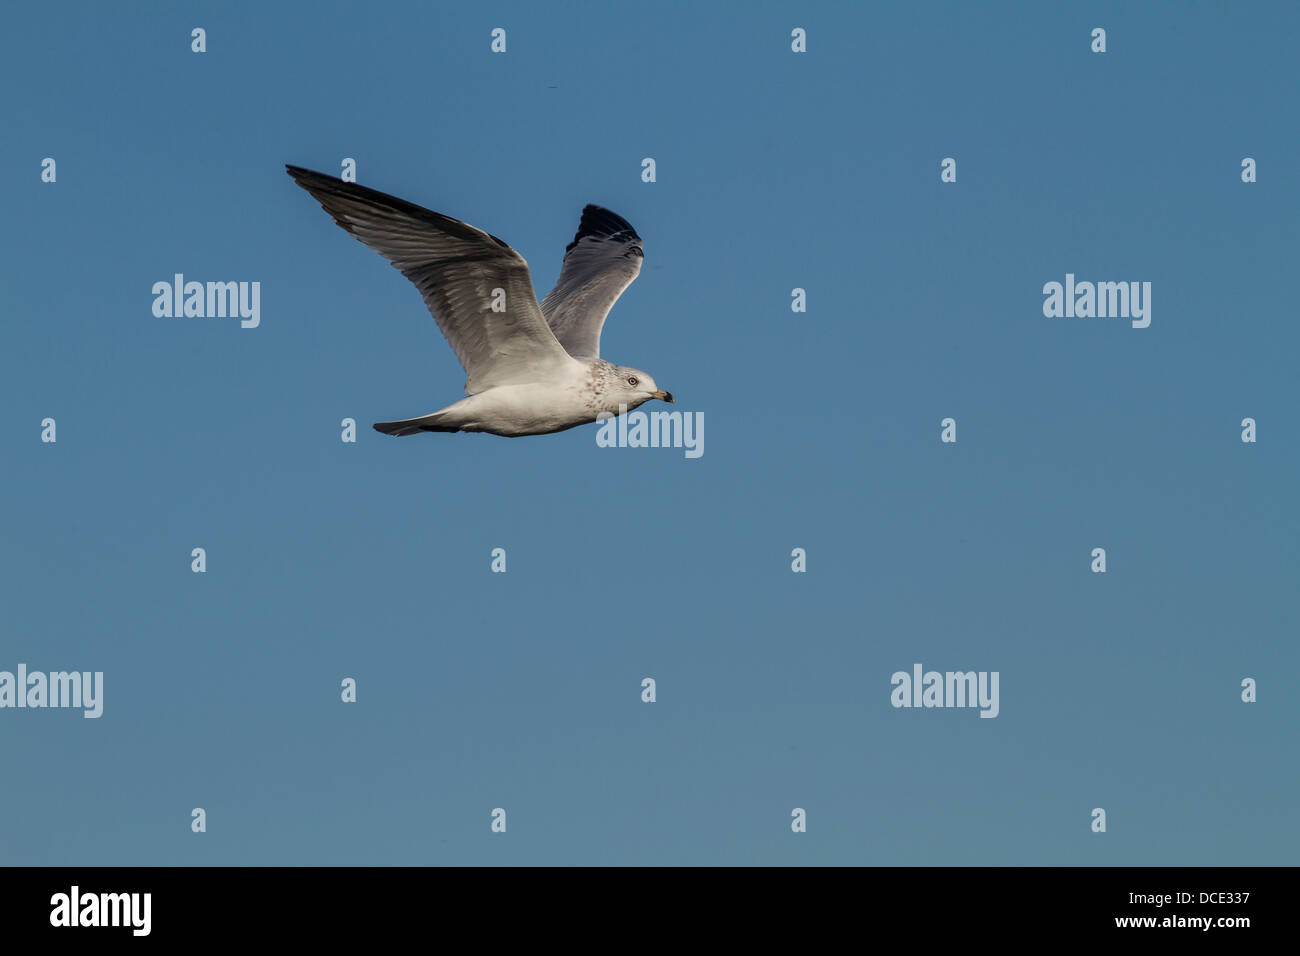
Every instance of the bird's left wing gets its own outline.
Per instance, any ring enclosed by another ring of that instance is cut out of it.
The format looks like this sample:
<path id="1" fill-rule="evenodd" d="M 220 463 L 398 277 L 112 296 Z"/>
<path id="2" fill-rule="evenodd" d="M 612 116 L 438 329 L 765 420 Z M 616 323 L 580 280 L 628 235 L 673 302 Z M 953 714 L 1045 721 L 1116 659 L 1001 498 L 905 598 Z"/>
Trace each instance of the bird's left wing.
<path id="1" fill-rule="evenodd" d="M 387 194 L 296 166 L 286 166 L 288 173 L 328 211 L 340 226 L 388 260 L 418 288 L 428 308 L 467 373 L 466 393 L 473 394 L 494 386 L 544 381 L 561 373 L 572 361 L 544 319 L 535 297 L 526 260 L 503 241 L 475 227 Z M 395 339 L 396 347 L 408 348 L 409 337 Z"/>
<path id="2" fill-rule="evenodd" d="M 599 358 L 601 328 L 612 306 L 640 272 L 643 259 L 642 241 L 631 224 L 613 212 L 595 205 L 588 205 L 583 210 L 578 231 L 573 241 L 567 246 L 561 273 L 554 289 L 546 296 L 541 305 L 542 312 L 554 333 L 569 354 L 578 359 Z"/>

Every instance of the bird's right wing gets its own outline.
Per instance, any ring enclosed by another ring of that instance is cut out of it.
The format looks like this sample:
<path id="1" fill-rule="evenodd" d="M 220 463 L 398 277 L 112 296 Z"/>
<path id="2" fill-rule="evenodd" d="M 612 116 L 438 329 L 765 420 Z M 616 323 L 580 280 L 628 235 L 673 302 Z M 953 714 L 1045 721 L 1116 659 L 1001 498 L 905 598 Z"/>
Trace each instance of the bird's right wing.
<path id="1" fill-rule="evenodd" d="M 613 305 L 640 272 L 643 256 L 642 241 L 632 226 L 620 216 L 599 206 L 587 205 L 583 210 L 578 231 L 572 243 L 567 247 L 560 276 L 555 287 L 543 300 L 542 311 L 558 339 L 570 355 L 580 359 L 599 358 L 601 329 Z"/>
<path id="2" fill-rule="evenodd" d="M 494 386 L 544 381 L 570 363 L 570 358 L 546 322 L 535 297 L 526 261 L 504 242 L 472 226 L 395 197 L 329 175 L 289 165 L 285 169 L 348 232 L 383 256 L 417 286 L 425 303 L 467 373 L 466 392 L 472 394 Z"/>

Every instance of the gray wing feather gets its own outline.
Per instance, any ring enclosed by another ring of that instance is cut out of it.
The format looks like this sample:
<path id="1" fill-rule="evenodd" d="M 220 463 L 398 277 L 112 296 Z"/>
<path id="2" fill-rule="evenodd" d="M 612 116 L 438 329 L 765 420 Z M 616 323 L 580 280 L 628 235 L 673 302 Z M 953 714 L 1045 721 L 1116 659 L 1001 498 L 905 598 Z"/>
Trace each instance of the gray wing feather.
<path id="1" fill-rule="evenodd" d="M 577 234 L 567 248 L 560 276 L 554 289 L 546 296 L 541 305 L 542 312 L 554 333 L 567 352 L 575 358 L 588 359 L 599 357 L 601 329 L 612 306 L 640 272 L 643 259 L 642 241 L 632 226 L 620 216 L 599 206 L 589 205 L 584 208 Z"/>
<path id="2" fill-rule="evenodd" d="M 287 165 L 287 172 L 320 203 L 341 227 L 384 257 L 418 288 L 428 308 L 467 374 L 466 393 L 472 394 L 497 385 L 526 383 L 546 379 L 548 371 L 568 365 L 569 357 L 546 322 L 535 297 L 527 262 L 504 242 L 475 227 L 389 195 L 318 172 Z M 505 290 L 505 311 L 492 311 L 496 289 Z"/>

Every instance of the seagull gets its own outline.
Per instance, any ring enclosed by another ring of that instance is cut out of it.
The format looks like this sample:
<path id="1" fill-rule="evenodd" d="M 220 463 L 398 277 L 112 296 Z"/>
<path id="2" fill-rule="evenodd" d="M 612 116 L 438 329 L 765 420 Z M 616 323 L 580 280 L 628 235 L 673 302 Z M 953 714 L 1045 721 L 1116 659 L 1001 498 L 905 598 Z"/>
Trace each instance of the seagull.
<path id="1" fill-rule="evenodd" d="M 429 432 L 483 432 L 509 437 L 553 433 L 634 409 L 649 400 L 675 401 L 648 373 L 600 358 L 600 331 L 612 306 L 640 272 L 643 258 L 642 239 L 624 218 L 597 205 L 584 207 L 577 234 L 566 250 L 558 283 L 539 306 L 525 259 L 505 242 L 468 224 L 376 190 L 293 165 L 286 165 L 287 173 L 322 205 L 338 225 L 385 258 L 414 284 L 467 374 L 464 399 L 421 417 L 373 424 L 377 431 L 397 437 Z"/>

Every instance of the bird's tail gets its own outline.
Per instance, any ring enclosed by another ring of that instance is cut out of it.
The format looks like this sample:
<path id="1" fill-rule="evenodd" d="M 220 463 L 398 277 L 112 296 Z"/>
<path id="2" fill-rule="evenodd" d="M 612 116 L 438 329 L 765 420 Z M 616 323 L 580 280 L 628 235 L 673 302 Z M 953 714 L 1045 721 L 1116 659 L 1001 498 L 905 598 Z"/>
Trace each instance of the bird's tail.
<path id="1" fill-rule="evenodd" d="M 425 416 L 393 422 L 375 423 L 372 427 L 379 432 L 395 436 L 404 436 L 416 434 L 423 432 L 455 432 L 461 430 L 458 426 L 440 423 L 442 412 L 436 412 Z"/>

